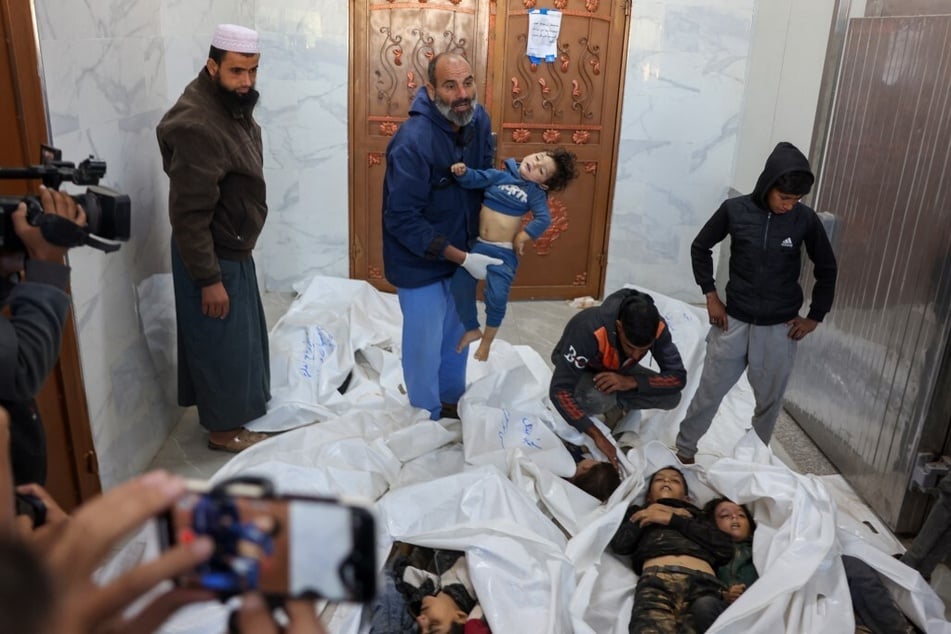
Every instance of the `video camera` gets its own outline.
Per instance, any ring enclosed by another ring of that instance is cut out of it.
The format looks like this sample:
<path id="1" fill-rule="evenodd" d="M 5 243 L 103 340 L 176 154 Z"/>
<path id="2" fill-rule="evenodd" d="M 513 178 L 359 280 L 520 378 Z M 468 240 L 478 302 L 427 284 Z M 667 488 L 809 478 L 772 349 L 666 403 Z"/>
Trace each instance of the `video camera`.
<path id="1" fill-rule="evenodd" d="M 117 251 L 120 245 L 114 241 L 127 241 L 130 237 L 130 201 L 129 196 L 98 184 L 106 171 L 106 163 L 90 157 L 82 161 L 77 168 L 72 162 L 61 161 L 62 151 L 51 146 L 41 145 L 41 164 L 18 168 L 0 168 L 0 179 L 40 179 L 47 188 L 57 190 L 64 180 L 79 185 L 89 185 L 85 193 L 71 196 L 86 211 L 87 225 L 83 228 L 62 217 L 45 213 L 36 196 L 0 196 L 0 250 L 21 251 L 25 248 L 14 230 L 12 215 L 21 201 L 27 204 L 27 220 L 31 225 L 39 227 L 45 240 L 58 246 L 68 248 L 87 245 L 105 252 Z"/>

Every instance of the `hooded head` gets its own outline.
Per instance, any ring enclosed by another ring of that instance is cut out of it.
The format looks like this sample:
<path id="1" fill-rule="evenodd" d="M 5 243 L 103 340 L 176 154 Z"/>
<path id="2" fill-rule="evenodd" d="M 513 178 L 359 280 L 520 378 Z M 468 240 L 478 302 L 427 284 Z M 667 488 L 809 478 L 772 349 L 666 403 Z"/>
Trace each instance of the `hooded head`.
<path id="1" fill-rule="evenodd" d="M 782 193 L 799 198 L 808 194 L 814 182 L 814 176 L 811 170 L 808 160 L 798 148 L 789 142 L 779 142 L 768 158 L 763 170 L 758 179 L 752 194 L 753 201 L 764 210 L 770 210 L 769 197 L 770 191 L 777 187 Z"/>

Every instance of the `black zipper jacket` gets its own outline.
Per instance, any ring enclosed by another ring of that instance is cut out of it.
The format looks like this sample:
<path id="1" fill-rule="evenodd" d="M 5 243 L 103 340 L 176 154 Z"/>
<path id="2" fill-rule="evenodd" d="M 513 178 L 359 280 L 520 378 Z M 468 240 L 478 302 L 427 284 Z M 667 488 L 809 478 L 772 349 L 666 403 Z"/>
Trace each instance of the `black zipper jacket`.
<path id="1" fill-rule="evenodd" d="M 803 293 L 799 281 L 801 269 L 801 252 L 803 245 L 814 266 L 815 281 L 808 317 L 819 322 L 832 307 L 837 271 L 835 256 L 825 231 L 815 211 L 799 202 L 787 213 L 777 214 L 770 211 L 766 197 L 780 176 L 793 171 L 811 171 L 804 155 L 790 143 L 782 142 L 777 145 L 768 159 L 752 193 L 726 200 L 699 232 L 691 246 L 692 265 L 695 279 L 705 294 L 714 290 L 712 248 L 727 236 L 731 236 L 729 270 L 729 281 L 726 288 L 726 311 L 730 316 L 754 325 L 772 325 L 786 322 L 797 316 L 803 302 Z"/>
<path id="2" fill-rule="evenodd" d="M 687 509 L 691 515 L 690 519 L 673 514 L 668 525 L 648 524 L 642 527 L 628 519 L 637 511 L 645 507 L 634 505 L 630 507 L 610 543 L 612 550 L 619 555 L 631 555 L 633 571 L 640 576 L 645 561 L 653 557 L 686 555 L 698 558 L 709 563 L 714 570 L 730 561 L 734 553 L 733 543 L 729 536 L 703 517 L 699 509 L 688 502 L 676 499 L 660 499 L 658 503 L 675 508 Z"/>

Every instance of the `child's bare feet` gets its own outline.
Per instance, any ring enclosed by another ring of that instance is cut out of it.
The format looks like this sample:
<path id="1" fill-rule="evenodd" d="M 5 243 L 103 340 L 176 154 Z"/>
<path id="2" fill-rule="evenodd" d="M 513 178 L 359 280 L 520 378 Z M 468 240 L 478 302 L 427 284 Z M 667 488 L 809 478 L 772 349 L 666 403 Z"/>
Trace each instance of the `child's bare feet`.
<path id="1" fill-rule="evenodd" d="M 469 344 L 482 338 L 483 335 L 480 329 L 476 328 L 465 332 L 457 345 L 456 352 L 461 354 Z"/>
<path id="2" fill-rule="evenodd" d="M 480 361 L 484 361 L 488 360 L 490 348 L 498 332 L 498 327 L 493 327 L 487 325 L 483 334 L 481 342 L 477 350 L 474 355 L 474 358 Z"/>
<path id="3" fill-rule="evenodd" d="M 483 362 L 487 360 L 489 356 L 490 349 L 492 341 L 488 339 L 483 338 L 477 350 L 474 354 L 475 359 Z"/>

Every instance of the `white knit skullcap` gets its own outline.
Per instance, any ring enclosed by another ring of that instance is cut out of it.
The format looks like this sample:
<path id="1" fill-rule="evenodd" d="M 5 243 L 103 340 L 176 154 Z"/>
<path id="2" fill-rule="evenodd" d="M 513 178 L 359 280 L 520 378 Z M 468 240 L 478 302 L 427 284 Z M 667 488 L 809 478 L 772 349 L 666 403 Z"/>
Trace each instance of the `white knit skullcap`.
<path id="1" fill-rule="evenodd" d="M 217 26 L 212 42 L 212 46 L 224 51 L 249 54 L 259 54 L 260 50 L 257 32 L 251 29 L 237 25 L 229 24 L 222 24 Z"/>

